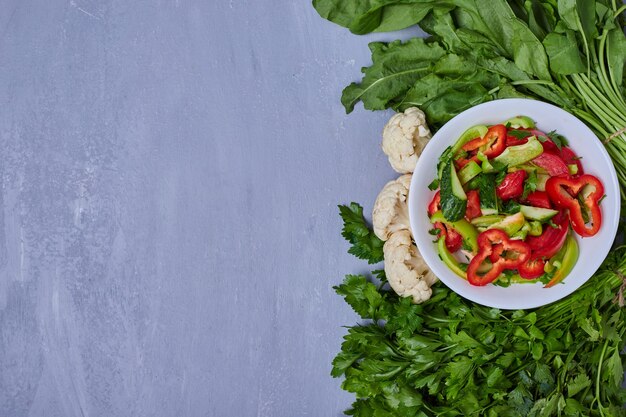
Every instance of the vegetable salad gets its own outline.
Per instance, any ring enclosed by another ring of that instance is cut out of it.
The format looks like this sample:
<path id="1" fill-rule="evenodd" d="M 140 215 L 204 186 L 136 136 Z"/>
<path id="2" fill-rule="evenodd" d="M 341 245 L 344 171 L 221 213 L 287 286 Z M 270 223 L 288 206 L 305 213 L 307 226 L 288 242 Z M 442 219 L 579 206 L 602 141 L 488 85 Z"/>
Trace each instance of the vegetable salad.
<path id="1" fill-rule="evenodd" d="M 458 140 L 441 155 L 437 168 L 437 177 L 429 187 L 435 193 L 427 209 L 440 258 L 455 273 L 477 287 L 492 284 L 506 287 L 514 283 L 541 282 L 548 288 L 560 283 L 571 271 L 578 258 L 578 246 L 572 232 L 584 237 L 594 236 L 602 225 L 601 201 L 604 196 L 604 189 L 600 179 L 585 173 L 579 156 L 569 147 L 565 138 L 555 132 L 545 133 L 537 129 L 533 120 L 525 116 L 518 116 L 495 126 L 477 125 L 464 132 Z"/>

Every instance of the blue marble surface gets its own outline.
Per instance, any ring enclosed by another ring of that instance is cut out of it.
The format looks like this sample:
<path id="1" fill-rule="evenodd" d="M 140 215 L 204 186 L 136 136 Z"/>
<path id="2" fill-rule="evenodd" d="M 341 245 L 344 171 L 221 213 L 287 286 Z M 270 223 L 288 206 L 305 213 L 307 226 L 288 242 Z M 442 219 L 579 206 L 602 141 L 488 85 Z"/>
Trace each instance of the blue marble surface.
<path id="1" fill-rule="evenodd" d="M 335 204 L 352 200 L 363 202 L 368 210 L 382 185 L 395 176 L 379 147 L 381 130 L 389 114 L 358 111 L 347 117 L 338 101 L 342 87 L 359 77 L 359 68 L 369 62 L 368 41 L 416 35 L 417 28 L 400 34 L 358 37 L 319 18 L 307 0 L 208 1 L 196 0 L 0 0 L 0 181 L 0 417 L 139 416 L 338 416 L 353 400 L 328 373 L 345 331 L 339 326 L 356 322 L 356 316 L 331 289 L 347 273 L 364 271 L 366 266 L 347 255 Z"/>

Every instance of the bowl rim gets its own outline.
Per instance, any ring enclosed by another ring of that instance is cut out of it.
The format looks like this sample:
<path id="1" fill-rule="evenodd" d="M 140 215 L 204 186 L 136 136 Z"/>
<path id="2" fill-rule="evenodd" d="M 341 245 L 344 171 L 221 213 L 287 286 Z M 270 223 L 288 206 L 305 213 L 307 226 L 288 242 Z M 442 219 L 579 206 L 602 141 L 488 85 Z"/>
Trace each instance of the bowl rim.
<path id="1" fill-rule="evenodd" d="M 591 249 L 595 256 L 584 262 L 584 277 L 573 277 L 575 271 L 582 268 L 581 260 L 584 250 L 597 235 L 583 240 L 573 232 L 579 246 L 580 257 L 565 283 L 545 290 L 540 284 L 518 284 L 505 288 L 496 286 L 474 287 L 453 273 L 439 258 L 431 236 L 420 225 L 420 215 L 426 218 L 425 207 L 429 202 L 419 198 L 424 193 L 409 192 L 408 200 L 409 218 L 415 242 L 426 263 L 442 283 L 464 298 L 486 306 L 503 309 L 523 309 L 534 308 L 549 304 L 567 296 L 584 284 L 597 270 L 608 254 L 617 233 L 621 205 L 619 184 L 616 171 L 608 152 L 594 133 L 579 119 L 570 113 L 552 104 L 537 100 L 518 98 L 510 98 L 491 101 L 474 106 L 460 113 L 442 126 L 433 136 L 423 150 L 422 154 L 418 160 L 411 181 L 410 190 L 416 190 L 422 186 L 432 196 L 432 192 L 426 188 L 434 176 L 434 172 L 427 172 L 425 167 L 435 165 L 444 149 L 453 143 L 463 131 L 472 126 L 482 123 L 496 123 L 511 117 L 511 107 L 522 109 L 513 113 L 526 115 L 534 119 L 540 111 L 557 116 L 563 121 L 554 123 L 563 126 L 567 121 L 569 130 L 574 129 L 578 132 L 576 142 L 589 136 L 594 139 L 584 144 L 596 149 L 603 160 L 594 160 L 592 170 L 603 182 L 608 201 L 609 193 L 613 194 L 609 205 L 603 201 L 603 227 L 610 230 L 602 233 L 605 239 L 610 236 L 609 242 L 601 241 Z M 525 287 L 514 300 L 504 299 L 501 295 Z M 528 298 L 521 295 L 533 294 L 527 288 L 541 288 L 542 292 L 540 297 Z M 573 145 L 573 149 L 579 155 L 583 154 L 579 146 Z M 467 122 L 475 118 L 482 119 L 488 118 L 491 122 L 479 120 Z M 534 110 L 528 114 L 529 104 Z M 551 130 L 555 129 L 559 132 L 559 126 L 554 126 Z M 486 291 L 476 292 L 477 287 Z M 467 287 L 475 289 L 469 292 Z M 452 136 L 451 140 L 445 136 Z"/>

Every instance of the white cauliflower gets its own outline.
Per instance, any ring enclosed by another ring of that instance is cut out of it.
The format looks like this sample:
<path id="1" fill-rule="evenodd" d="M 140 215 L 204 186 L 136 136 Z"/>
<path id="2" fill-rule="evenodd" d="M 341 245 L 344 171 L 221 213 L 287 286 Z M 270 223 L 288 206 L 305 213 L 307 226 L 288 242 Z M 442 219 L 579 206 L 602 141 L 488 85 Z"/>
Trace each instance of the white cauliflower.
<path id="1" fill-rule="evenodd" d="M 437 277 L 433 273 L 427 266 L 417 248 L 412 241 L 410 230 L 403 230 L 393 233 L 385 243 L 383 248 L 385 263 L 385 273 L 388 281 L 393 290 L 400 296 L 405 297 L 412 297 L 414 303 L 418 304 L 427 300 L 431 297 L 432 293 L 431 286 L 437 281 Z"/>
<path id="2" fill-rule="evenodd" d="M 372 219 L 374 232 L 381 240 L 386 241 L 392 233 L 402 230 L 410 230 L 410 227 L 407 202 L 410 183 L 413 174 L 406 174 L 386 184 L 379 194 L 374 204 Z"/>
<path id="3" fill-rule="evenodd" d="M 416 107 L 410 107 L 403 112 L 395 114 L 388 122 L 383 131 L 382 150 L 386 154 L 393 169 L 399 173 L 409 173 L 413 172 L 419 156 L 431 137 L 430 131 L 427 125 L 424 113 Z"/>

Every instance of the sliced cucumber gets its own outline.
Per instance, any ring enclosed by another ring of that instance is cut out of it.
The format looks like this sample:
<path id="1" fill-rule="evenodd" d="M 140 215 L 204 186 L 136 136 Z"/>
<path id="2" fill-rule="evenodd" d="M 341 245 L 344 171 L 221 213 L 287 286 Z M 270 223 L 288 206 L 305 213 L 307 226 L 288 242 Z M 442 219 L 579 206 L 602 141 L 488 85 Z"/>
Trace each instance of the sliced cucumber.
<path id="1" fill-rule="evenodd" d="M 444 217 L 450 221 L 456 221 L 463 218 L 466 210 L 467 202 L 467 196 L 458 177 L 452 161 L 449 161 L 443 169 L 440 184 L 441 207 Z"/>
<path id="2" fill-rule="evenodd" d="M 509 126 L 510 127 L 515 129 L 518 128 L 533 128 L 535 127 L 535 123 L 530 117 L 524 116 L 517 116 L 512 118 L 511 118 L 504 122 L 504 124 Z"/>
<path id="3" fill-rule="evenodd" d="M 520 205 L 520 211 L 526 219 L 533 220 L 541 222 L 546 222 L 556 215 L 559 212 L 556 210 L 543 208 L 523 205 Z"/>
<path id="4" fill-rule="evenodd" d="M 482 170 L 478 164 L 473 161 L 471 161 L 466 165 L 458 172 L 458 176 L 461 184 L 465 184 L 482 172 Z"/>

